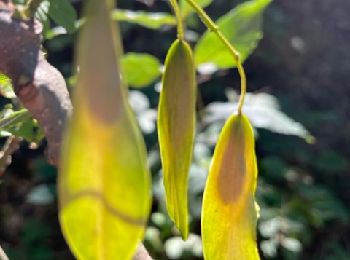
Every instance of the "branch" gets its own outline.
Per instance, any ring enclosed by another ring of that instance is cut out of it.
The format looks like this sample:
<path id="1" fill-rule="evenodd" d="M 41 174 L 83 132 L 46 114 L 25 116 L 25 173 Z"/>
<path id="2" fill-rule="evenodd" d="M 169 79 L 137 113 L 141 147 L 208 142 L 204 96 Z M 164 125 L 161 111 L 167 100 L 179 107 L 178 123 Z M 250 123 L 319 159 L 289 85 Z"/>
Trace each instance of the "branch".
<path id="1" fill-rule="evenodd" d="M 13 11 L 4 9 L 0 11 L 0 70 L 11 78 L 15 93 L 23 105 L 39 123 L 44 130 L 48 145 L 48 158 L 49 162 L 57 166 L 59 161 L 60 147 L 64 124 L 72 110 L 71 103 L 64 79 L 58 70 L 51 66 L 45 59 L 43 54 L 40 50 L 41 46 L 41 31 L 42 27 L 40 23 L 36 21 L 22 21 L 11 17 Z"/>
<path id="2" fill-rule="evenodd" d="M 11 78 L 15 92 L 18 98 L 23 105 L 39 123 L 44 130 L 48 145 L 48 150 L 47 154 L 49 162 L 55 166 L 59 166 L 59 159 L 61 142 L 65 123 L 72 112 L 72 105 L 69 96 L 64 78 L 59 71 L 47 62 L 41 50 L 41 37 L 42 25 L 37 21 L 32 20 L 28 21 L 21 20 L 11 17 L 15 10 L 10 0 L 0 0 L 0 72 L 4 73 Z M 134 257 L 134 260 L 147 260 L 151 259 L 147 251 L 141 243 Z"/>

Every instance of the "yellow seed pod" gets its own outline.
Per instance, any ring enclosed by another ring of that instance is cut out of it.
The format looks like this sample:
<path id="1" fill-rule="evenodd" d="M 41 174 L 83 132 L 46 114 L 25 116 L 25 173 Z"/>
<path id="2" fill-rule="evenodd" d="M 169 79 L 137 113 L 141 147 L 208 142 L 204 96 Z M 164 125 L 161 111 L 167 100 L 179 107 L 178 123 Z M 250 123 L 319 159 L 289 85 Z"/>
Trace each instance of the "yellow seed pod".
<path id="1" fill-rule="evenodd" d="M 150 208 L 150 177 L 147 166 L 145 149 L 143 140 L 127 101 L 127 88 L 121 83 L 119 59 L 121 50 L 119 33 L 115 24 L 110 17 L 114 0 L 87 0 L 86 5 L 86 19 L 79 36 L 77 61 L 79 68 L 78 78 L 73 97 L 74 112 L 66 130 L 63 147 L 61 167 L 58 182 L 58 186 L 60 210 L 59 217 L 63 233 L 73 253 L 78 259 L 87 260 L 103 259 L 108 260 L 117 259 L 126 260 L 131 258 L 143 237 L 145 225 L 147 221 Z"/>
<path id="2" fill-rule="evenodd" d="M 257 209 L 254 197 L 257 179 L 257 167 L 254 146 L 254 137 L 253 130 L 249 121 L 244 115 L 232 115 L 224 125 L 214 152 L 204 193 L 202 212 L 202 235 L 205 260 L 255 260 L 259 258 L 256 242 Z"/>
<path id="3" fill-rule="evenodd" d="M 181 232 L 184 239 L 188 237 L 188 198 L 187 200 L 188 177 L 192 156 L 193 145 L 195 132 L 195 105 L 196 95 L 195 68 L 190 47 L 184 40 L 176 40 L 169 49 L 166 60 L 165 71 L 162 81 L 162 90 L 160 96 L 158 115 L 158 132 L 163 172 L 163 178 L 166 194 L 166 201 L 168 213 L 170 217 Z"/>

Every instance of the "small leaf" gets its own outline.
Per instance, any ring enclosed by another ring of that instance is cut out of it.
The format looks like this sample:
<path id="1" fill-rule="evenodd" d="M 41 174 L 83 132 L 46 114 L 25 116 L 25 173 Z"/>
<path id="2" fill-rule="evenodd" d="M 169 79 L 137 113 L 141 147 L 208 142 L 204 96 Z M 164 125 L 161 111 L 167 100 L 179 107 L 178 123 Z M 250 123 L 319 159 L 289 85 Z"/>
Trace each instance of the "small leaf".
<path id="1" fill-rule="evenodd" d="M 205 259 L 225 260 L 236 259 L 254 260 L 259 258 L 256 242 L 257 207 L 254 198 L 257 179 L 257 168 L 254 147 L 254 141 L 253 130 L 247 118 L 242 115 L 232 115 L 227 121 L 224 126 L 215 149 L 203 197 L 202 218 L 202 235 Z"/>
<path id="2" fill-rule="evenodd" d="M 235 47 L 240 54 L 243 62 L 248 57 L 257 46 L 258 42 L 262 37 L 262 32 L 261 28 L 262 24 L 262 13 L 271 1 L 272 0 L 253 0 L 239 5 L 231 11 L 219 19 L 216 24 L 218 25 L 219 29 Z M 207 31 L 201 38 L 196 45 L 194 55 L 196 64 L 198 65 L 212 63 L 221 68 L 229 68 L 235 66 L 235 61 L 225 45 L 220 41 L 216 35 L 212 32 Z"/>
<path id="3" fill-rule="evenodd" d="M 10 80 L 5 74 L 1 73 L 0 74 L 0 84 L 5 84 L 9 82 Z"/>
<path id="4" fill-rule="evenodd" d="M 11 80 L 5 75 L 0 73 L 0 91 L 1 95 L 2 95 L 7 98 L 11 99 L 16 97 L 16 96 L 13 90 Z"/>
<path id="5" fill-rule="evenodd" d="M 43 27 L 43 35 L 47 36 L 46 35 L 50 28 L 50 21 L 48 18 L 48 14 L 50 6 L 50 2 L 49 0 L 45 0 L 41 2 L 37 9 L 35 13 L 35 18 L 39 20 L 42 23 Z"/>
<path id="6" fill-rule="evenodd" d="M 99 1 L 89 0 L 86 3 L 86 20 L 79 37 L 77 58 L 79 70 L 73 101 L 75 109 L 66 131 L 62 153 L 61 171 L 59 175 L 58 185 L 60 209 L 60 221 L 63 233 L 72 251 L 78 259 L 131 259 L 138 245 L 142 239 L 150 208 L 150 176 L 147 166 L 144 142 L 127 101 L 127 89 L 121 82 L 119 61 L 121 54 L 121 46 L 119 32 L 110 17 L 114 1 L 108 0 Z"/>
<path id="7" fill-rule="evenodd" d="M 184 239 L 188 237 L 188 203 L 187 198 L 188 176 L 191 162 L 194 138 L 195 126 L 195 106 L 196 94 L 195 69 L 192 56 L 192 52 L 189 45 L 185 42 L 180 40 L 176 40 L 169 49 L 166 60 L 165 71 L 162 82 L 163 86 L 160 96 L 158 118 L 158 131 L 163 171 L 163 180 L 165 188 L 167 208 L 169 215 L 181 232 Z"/>
<path id="8" fill-rule="evenodd" d="M 50 29 L 46 31 L 45 38 L 47 40 L 51 40 L 58 36 L 67 34 L 67 30 L 64 27 L 60 26 L 56 26 L 58 27 L 50 28 Z"/>
<path id="9" fill-rule="evenodd" d="M 27 141 L 33 143 L 38 143 L 44 138 L 44 134 L 42 129 L 39 126 L 36 120 L 34 120 L 28 113 L 28 116 L 21 121 L 17 126 L 7 129 L 7 131 L 16 136 L 24 138 Z"/>
<path id="10" fill-rule="evenodd" d="M 181 12 L 183 17 L 187 17 L 190 14 L 194 12 L 193 8 L 188 4 L 186 0 L 180 0 L 180 2 Z M 212 0 L 194 0 L 200 7 L 204 8 L 211 4 L 214 1 Z"/>
<path id="11" fill-rule="evenodd" d="M 147 86 L 156 80 L 160 76 L 161 72 L 161 65 L 158 59 L 153 56 L 148 54 L 132 53 L 128 53 L 122 57 L 121 62 L 122 70 L 122 74 L 125 78 L 125 81 L 130 85 L 136 87 L 142 87 Z"/>
<path id="12" fill-rule="evenodd" d="M 50 17 L 56 24 L 61 26 L 65 28 L 69 33 L 73 33 L 75 30 L 75 22 L 77 18 L 77 14 L 74 8 L 70 2 L 69 0 L 50 0 L 50 5 L 48 13 Z"/>
<path id="13" fill-rule="evenodd" d="M 29 115 L 29 112 L 25 109 L 20 110 L 18 111 L 14 111 L 11 109 L 7 109 L 4 111 L 2 111 L 2 114 L 0 118 L 0 129 L 5 130 L 6 130 L 21 122 L 26 119 Z"/>
<path id="14" fill-rule="evenodd" d="M 36 120 L 34 120 L 26 109 L 22 109 L 14 112 L 11 108 L 6 108 L 1 112 L 0 119 L 0 136 L 6 136 L 13 135 L 24 138 L 27 142 L 39 142 L 44 137 L 41 129 L 37 124 Z"/>
<path id="15" fill-rule="evenodd" d="M 113 12 L 112 16 L 114 20 L 117 20 L 121 22 L 126 22 L 133 23 L 152 29 L 158 29 L 163 26 L 174 26 L 176 25 L 176 21 L 175 17 L 167 13 L 161 13 L 159 12 L 155 13 L 139 11 L 123 10 L 118 9 Z"/>

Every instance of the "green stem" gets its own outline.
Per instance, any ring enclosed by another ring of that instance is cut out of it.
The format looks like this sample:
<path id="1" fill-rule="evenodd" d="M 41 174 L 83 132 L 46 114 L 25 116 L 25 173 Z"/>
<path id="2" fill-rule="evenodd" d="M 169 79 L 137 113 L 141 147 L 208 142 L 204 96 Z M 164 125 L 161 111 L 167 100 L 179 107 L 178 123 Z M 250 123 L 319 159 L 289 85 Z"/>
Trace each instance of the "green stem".
<path id="1" fill-rule="evenodd" d="M 242 65 L 242 63 L 241 58 L 239 53 L 223 34 L 221 32 L 218 27 L 215 23 L 197 3 L 193 0 L 186 0 L 186 1 L 196 12 L 208 29 L 217 35 L 217 36 L 230 52 L 234 59 L 241 79 L 241 93 L 239 101 L 237 110 L 238 114 L 242 114 L 242 109 L 244 102 L 246 94 L 246 77 L 244 69 Z"/>
<path id="2" fill-rule="evenodd" d="M 176 17 L 177 23 L 177 30 L 178 36 L 177 34 L 178 39 L 183 40 L 184 38 L 183 20 L 182 17 L 181 12 L 179 6 L 177 2 L 177 0 L 170 0 L 170 4 Z"/>

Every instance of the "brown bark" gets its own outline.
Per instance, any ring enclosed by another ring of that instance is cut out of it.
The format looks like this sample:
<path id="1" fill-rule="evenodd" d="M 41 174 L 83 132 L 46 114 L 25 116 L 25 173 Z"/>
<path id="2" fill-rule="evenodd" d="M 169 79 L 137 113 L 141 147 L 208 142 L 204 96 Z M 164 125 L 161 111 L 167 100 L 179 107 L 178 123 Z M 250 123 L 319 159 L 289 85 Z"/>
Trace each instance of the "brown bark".
<path id="1" fill-rule="evenodd" d="M 11 78 L 15 93 L 23 105 L 27 108 L 34 118 L 38 120 L 39 124 L 43 127 L 48 144 L 48 160 L 57 167 L 59 159 L 61 136 L 64 124 L 72 109 L 72 107 L 64 79 L 59 71 L 50 65 L 45 59 L 43 54 L 40 50 L 41 46 L 41 24 L 35 21 L 22 21 L 12 17 L 12 10 L 0 9 L 0 70 Z"/>
<path id="2" fill-rule="evenodd" d="M 10 0 L 0 0 L 0 72 L 4 73 L 11 78 L 15 92 L 18 98 L 23 105 L 39 123 L 44 130 L 48 145 L 47 158 L 52 165 L 59 166 L 59 161 L 60 147 L 65 123 L 72 111 L 72 106 L 71 102 L 64 78 L 59 71 L 47 62 L 41 50 L 41 33 L 42 27 L 40 23 L 36 21 L 24 21 L 13 17 L 14 8 Z M 146 260 L 151 259 L 147 251 L 141 243 L 134 257 L 134 260 Z"/>

